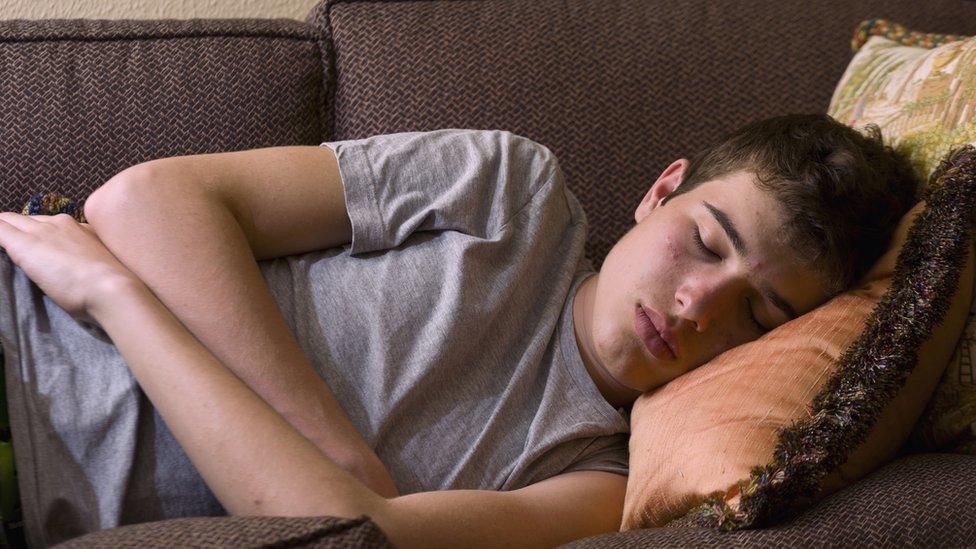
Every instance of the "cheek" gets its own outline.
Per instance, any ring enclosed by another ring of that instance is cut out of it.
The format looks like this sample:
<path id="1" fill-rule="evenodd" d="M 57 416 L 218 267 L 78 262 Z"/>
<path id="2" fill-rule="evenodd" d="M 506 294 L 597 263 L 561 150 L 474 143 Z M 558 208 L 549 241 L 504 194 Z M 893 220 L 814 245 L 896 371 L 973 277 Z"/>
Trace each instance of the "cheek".
<path id="1" fill-rule="evenodd" d="M 741 326 L 735 325 L 737 319 L 730 319 L 726 322 L 732 324 L 716 336 L 715 343 L 718 346 L 716 354 L 720 353 L 755 339 L 747 330 L 743 330 Z"/>
<path id="2" fill-rule="evenodd" d="M 705 338 L 696 340 L 696 346 L 700 353 L 695 356 L 688 356 L 695 363 L 696 367 L 705 364 L 726 351 L 736 346 L 739 342 L 735 334 L 727 330 L 719 332 L 714 332 L 710 334 Z"/>

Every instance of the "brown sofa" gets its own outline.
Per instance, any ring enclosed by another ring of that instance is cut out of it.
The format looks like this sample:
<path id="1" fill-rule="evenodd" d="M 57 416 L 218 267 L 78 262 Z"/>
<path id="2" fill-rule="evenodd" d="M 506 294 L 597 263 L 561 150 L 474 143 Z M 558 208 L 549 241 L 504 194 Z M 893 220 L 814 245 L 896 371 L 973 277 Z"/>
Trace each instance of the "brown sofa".
<path id="1" fill-rule="evenodd" d="M 88 20 L 0 21 L 0 209 L 17 211 L 36 190 L 58 191 L 81 200 L 121 169 L 153 158 L 357 138 L 375 134 L 451 127 L 507 129 L 547 145 L 559 157 L 568 185 L 585 206 L 590 230 L 587 252 L 596 267 L 632 221 L 633 207 L 665 166 L 746 122 L 778 114 L 825 111 L 834 87 L 851 57 L 849 41 L 859 20 L 883 16 L 919 30 L 976 35 L 976 2 L 969 0 L 889 0 L 802 2 L 795 0 L 693 0 L 678 2 L 652 0 L 328 1 L 315 5 L 305 22 L 281 19 L 120 21 Z M 976 522 L 965 505 L 976 485 L 976 455 L 909 454 L 796 518 L 768 529 L 731 533 L 672 527 L 608 534 L 573 542 L 572 546 L 861 546 L 892 545 L 961 546 L 976 541 Z M 117 527 L 73 538 L 65 546 L 229 545 L 354 546 L 383 544 L 385 536 L 368 518 L 197 517 L 150 522 L 134 510 Z"/>

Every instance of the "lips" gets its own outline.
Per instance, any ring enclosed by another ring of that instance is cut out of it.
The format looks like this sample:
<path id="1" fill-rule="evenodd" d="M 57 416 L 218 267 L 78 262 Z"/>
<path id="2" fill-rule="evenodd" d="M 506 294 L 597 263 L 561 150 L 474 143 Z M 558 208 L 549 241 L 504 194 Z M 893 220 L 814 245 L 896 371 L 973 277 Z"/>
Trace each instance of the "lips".
<path id="1" fill-rule="evenodd" d="M 662 316 L 652 309 L 644 308 L 638 304 L 635 309 L 635 326 L 639 335 L 650 353 L 658 359 L 677 359 L 677 347 L 674 341 L 673 334 L 667 327 Z"/>
<path id="2" fill-rule="evenodd" d="M 648 311 L 639 305 L 634 310 L 634 324 L 640 337 L 648 351 L 660 360 L 672 360 L 678 357 L 674 351 L 674 347 L 662 336 L 667 334 L 666 330 L 663 335 L 659 332 L 652 319 L 656 314 L 653 309 Z"/>

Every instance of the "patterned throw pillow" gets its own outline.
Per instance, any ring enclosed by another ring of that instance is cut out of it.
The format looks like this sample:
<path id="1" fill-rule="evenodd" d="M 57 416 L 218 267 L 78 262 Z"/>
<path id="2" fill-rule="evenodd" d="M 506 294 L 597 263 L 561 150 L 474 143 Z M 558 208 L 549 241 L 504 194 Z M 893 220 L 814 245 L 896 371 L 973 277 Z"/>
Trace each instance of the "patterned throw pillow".
<path id="1" fill-rule="evenodd" d="M 926 181 L 938 162 L 953 146 L 976 141 L 976 37 L 962 37 L 951 35 L 927 35 L 908 31 L 899 25 L 880 20 L 862 22 L 852 42 L 857 51 L 836 88 L 827 112 L 841 122 L 853 126 L 875 123 L 880 127 L 887 142 L 910 157 L 921 181 Z M 897 36 L 903 41 L 937 45 L 934 49 L 904 45 L 885 36 Z M 871 34 L 865 39 L 861 37 L 867 33 L 881 33 L 885 35 Z"/>
<path id="2" fill-rule="evenodd" d="M 851 43 L 856 53 L 836 88 L 827 113 L 844 123 L 857 127 L 873 122 L 879 126 L 886 141 L 910 158 L 922 182 L 926 181 L 940 158 L 949 150 L 962 144 L 976 142 L 976 37 L 915 32 L 888 20 L 876 19 L 862 22 Z M 976 453 L 976 377 L 973 363 L 976 358 L 976 300 L 973 301 L 967 325 L 941 382 L 911 437 L 911 448 L 917 451 L 932 450 Z"/>

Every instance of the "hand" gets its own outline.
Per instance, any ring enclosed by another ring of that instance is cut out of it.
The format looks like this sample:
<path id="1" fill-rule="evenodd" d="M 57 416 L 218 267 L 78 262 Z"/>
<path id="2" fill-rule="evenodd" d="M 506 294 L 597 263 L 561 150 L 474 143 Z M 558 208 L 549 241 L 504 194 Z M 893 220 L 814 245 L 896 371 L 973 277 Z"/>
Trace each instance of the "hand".
<path id="1" fill-rule="evenodd" d="M 79 223 L 69 214 L 45 215 L 24 215 L 11 212 L 0 212 L 0 246 L 37 286 L 57 304 L 76 319 L 97 324 L 90 313 L 101 300 L 108 299 L 112 291 L 122 283 L 141 282 L 136 275 L 120 262 L 102 242 L 88 223 Z"/>

